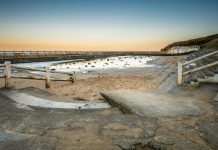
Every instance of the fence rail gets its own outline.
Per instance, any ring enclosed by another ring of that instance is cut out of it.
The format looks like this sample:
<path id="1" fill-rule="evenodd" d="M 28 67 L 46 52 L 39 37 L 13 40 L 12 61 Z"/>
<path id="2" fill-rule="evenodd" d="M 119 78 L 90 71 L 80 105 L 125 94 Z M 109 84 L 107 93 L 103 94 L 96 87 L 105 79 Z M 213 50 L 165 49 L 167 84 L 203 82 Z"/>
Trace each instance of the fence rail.
<path id="1" fill-rule="evenodd" d="M 6 61 L 4 64 L 0 64 L 0 68 L 1 67 L 3 68 L 0 70 L 4 70 L 4 75 L 0 75 L 0 78 L 5 78 L 5 88 L 10 88 L 11 86 L 11 78 L 29 79 L 36 80 L 45 80 L 45 84 L 46 88 L 50 88 L 50 81 L 69 81 L 74 82 L 75 78 L 75 72 L 71 73 L 67 72 L 64 72 L 52 70 L 51 71 L 49 67 L 45 67 L 45 69 L 33 68 L 26 67 L 22 67 L 14 65 L 12 65 L 10 61 Z M 35 76 L 25 75 L 27 76 L 20 75 L 16 75 L 12 74 L 12 68 L 24 70 L 36 71 L 43 72 L 46 74 L 43 76 Z M 52 77 L 51 79 L 51 73 L 65 74 L 70 76 L 69 77 L 68 79 L 54 78 Z"/>
<path id="2" fill-rule="evenodd" d="M 179 61 L 178 64 L 178 84 L 180 85 L 182 84 L 183 76 L 185 76 L 198 71 L 208 68 L 213 66 L 218 65 L 218 61 L 216 61 L 212 63 L 198 67 L 188 71 L 184 72 L 183 71 L 183 67 L 190 64 L 198 61 L 208 57 L 214 55 L 218 54 L 218 51 L 213 51 L 215 52 L 212 52 L 208 54 L 202 56 L 189 61 L 187 61 L 183 63 Z"/>

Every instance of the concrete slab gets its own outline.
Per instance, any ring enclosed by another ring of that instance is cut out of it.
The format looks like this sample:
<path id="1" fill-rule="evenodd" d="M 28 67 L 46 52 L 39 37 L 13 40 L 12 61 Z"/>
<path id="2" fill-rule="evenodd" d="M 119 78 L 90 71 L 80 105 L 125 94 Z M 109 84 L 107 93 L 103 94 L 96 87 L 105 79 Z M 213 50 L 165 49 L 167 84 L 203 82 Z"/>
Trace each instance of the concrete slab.
<path id="1" fill-rule="evenodd" d="M 31 136 L 28 136 L 15 132 L 10 131 L 0 128 L 0 142 L 5 141 L 13 141 L 22 140 L 27 138 Z"/>
<path id="2" fill-rule="evenodd" d="M 136 114 L 140 116 L 155 117 L 170 117 L 189 116 L 193 116 L 202 115 L 205 111 L 198 106 L 201 102 L 198 101 L 194 99 L 186 97 L 178 97 L 168 94 L 161 94 L 145 92 L 138 91 L 132 90 L 121 90 L 119 91 L 115 91 L 105 92 L 101 94 L 111 103 L 111 104 L 120 108 L 123 112 Z"/>
<path id="3" fill-rule="evenodd" d="M 196 124 L 196 128 L 200 134 L 211 147 L 215 149 L 218 149 L 218 121 L 214 120 L 216 119 L 210 118 L 205 118 L 198 120 Z"/>
<path id="4" fill-rule="evenodd" d="M 96 109 L 109 108 L 111 107 L 108 103 L 104 103 L 86 102 L 82 103 L 80 102 L 76 102 L 76 101 L 73 103 L 56 101 L 52 101 L 44 99 L 30 95 L 26 93 L 23 93 L 17 90 L 11 90 L 7 91 L 3 91 L 2 94 L 3 94 L 9 98 L 13 100 L 19 104 L 30 106 L 40 107 L 49 108 L 54 108 L 71 109 Z"/>

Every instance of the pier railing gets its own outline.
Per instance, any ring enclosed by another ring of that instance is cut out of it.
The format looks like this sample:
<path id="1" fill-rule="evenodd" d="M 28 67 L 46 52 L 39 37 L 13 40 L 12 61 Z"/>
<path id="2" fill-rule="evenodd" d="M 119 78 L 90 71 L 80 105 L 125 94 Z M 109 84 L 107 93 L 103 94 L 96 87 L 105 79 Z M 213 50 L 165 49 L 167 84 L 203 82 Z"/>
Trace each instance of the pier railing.
<path id="1" fill-rule="evenodd" d="M 0 75 L 0 78 L 5 78 L 5 88 L 10 88 L 11 86 L 11 79 L 14 78 L 24 79 L 41 80 L 45 80 L 45 84 L 46 88 L 50 88 L 51 84 L 50 85 L 50 81 L 69 81 L 74 82 L 75 78 L 75 72 L 70 73 L 68 72 L 64 72 L 52 70 L 51 71 L 49 67 L 46 67 L 43 69 L 36 68 L 22 67 L 12 64 L 11 63 L 10 61 L 6 61 L 4 64 L 0 64 L 0 70 L 1 70 L 5 73 L 2 75 Z M 12 73 L 12 69 L 31 71 L 43 72 L 44 74 L 44 76 L 30 75 L 16 75 Z M 53 73 L 62 74 L 68 75 L 68 79 L 58 78 L 51 77 L 52 72 Z"/>
<path id="2" fill-rule="evenodd" d="M 198 61 L 208 57 L 211 56 L 216 55 L 218 54 L 218 50 L 213 52 L 212 52 L 197 58 L 193 59 L 189 61 L 187 61 L 183 63 L 179 61 L 178 64 L 178 84 L 181 85 L 183 84 L 183 77 L 187 75 L 190 75 L 192 73 L 197 72 L 202 70 L 213 66 L 218 65 L 218 61 L 215 61 L 215 62 L 204 65 L 194 68 L 194 69 L 183 72 L 183 67 L 185 67 L 185 66 Z"/>
<path id="3" fill-rule="evenodd" d="M 39 57 L 55 57 L 69 55 L 106 55 L 120 54 L 133 55 L 157 55 L 162 53 L 158 51 L 141 51 L 137 50 L 127 51 L 128 50 L 123 51 L 119 51 L 103 50 L 96 51 L 92 50 L 88 51 L 84 50 L 78 51 L 80 50 L 70 51 L 41 51 L 36 50 L 26 51 L 14 51 L 10 50 L 12 51 L 0 51 L 0 59 L 4 59 L 21 58 L 25 58 L 32 57 L 30 58 Z"/>

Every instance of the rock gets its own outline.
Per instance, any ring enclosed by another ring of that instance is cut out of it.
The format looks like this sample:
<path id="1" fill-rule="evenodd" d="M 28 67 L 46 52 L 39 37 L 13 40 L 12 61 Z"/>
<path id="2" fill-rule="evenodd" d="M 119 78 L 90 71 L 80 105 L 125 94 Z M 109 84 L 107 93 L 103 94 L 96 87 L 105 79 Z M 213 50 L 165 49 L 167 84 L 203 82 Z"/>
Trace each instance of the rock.
<path id="1" fill-rule="evenodd" d="M 24 139 L 26 140 L 21 140 L 6 142 L 1 142 L 0 147 L 1 150 L 15 150 L 13 149 L 20 150 L 31 150 L 29 149 L 34 150 L 54 150 L 55 148 L 55 144 L 57 143 L 57 139 L 55 138 L 36 137 L 31 137 L 33 138 Z"/>
<path id="2" fill-rule="evenodd" d="M 164 143 L 155 142 L 157 141 L 149 143 L 149 147 L 150 147 L 156 150 L 166 150 L 166 145 L 162 144 Z"/>
<path id="3" fill-rule="evenodd" d="M 146 147 L 148 145 L 150 141 L 147 139 L 143 139 L 141 142 L 141 146 L 144 147 Z"/>
<path id="4" fill-rule="evenodd" d="M 202 145 L 198 145 L 197 143 L 193 143 L 188 141 L 180 141 L 182 142 L 178 142 L 173 146 L 173 150 L 209 150 L 209 148 Z"/>
<path id="5" fill-rule="evenodd" d="M 174 144 L 174 140 L 167 136 L 163 135 L 159 136 L 157 136 L 154 138 L 157 142 L 162 143 L 167 145 L 171 145 Z"/>
<path id="6" fill-rule="evenodd" d="M 214 99 L 215 102 L 218 102 L 218 93 L 217 95 Z"/>
<path id="7" fill-rule="evenodd" d="M 79 97 L 74 97 L 74 100 L 81 101 L 90 101 L 83 98 Z"/>
<path id="8" fill-rule="evenodd" d="M 212 118 L 205 118 L 207 119 L 202 119 L 198 120 L 196 124 L 196 128 L 199 132 L 201 135 L 209 145 L 215 149 L 218 149 L 218 122 L 217 122 Z"/>
<path id="9" fill-rule="evenodd" d="M 122 149 L 127 150 L 134 150 L 135 149 L 135 145 L 138 144 L 142 143 L 141 142 L 140 140 L 134 139 L 124 139 L 120 141 L 119 140 L 118 144 Z"/>

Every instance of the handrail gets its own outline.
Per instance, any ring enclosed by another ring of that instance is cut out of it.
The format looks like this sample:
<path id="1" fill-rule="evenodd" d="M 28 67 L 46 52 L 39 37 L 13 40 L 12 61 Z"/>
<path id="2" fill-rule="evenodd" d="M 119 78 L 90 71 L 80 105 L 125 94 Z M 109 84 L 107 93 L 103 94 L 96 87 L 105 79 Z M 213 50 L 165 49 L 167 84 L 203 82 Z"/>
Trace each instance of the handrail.
<path id="1" fill-rule="evenodd" d="M 213 66 L 218 65 L 218 61 L 216 61 L 212 63 L 202 66 L 198 67 L 188 71 L 184 72 L 183 71 L 183 66 L 187 65 L 200 60 L 207 57 L 217 54 L 218 54 L 218 50 L 217 50 L 213 52 L 212 52 L 200 57 L 194 59 L 183 63 L 179 61 L 178 64 L 178 84 L 180 85 L 182 84 L 182 80 L 183 76 L 187 75 L 191 73 L 199 71 L 203 69 L 208 68 Z"/>
<path id="2" fill-rule="evenodd" d="M 182 75 L 187 75 L 194 72 L 199 71 L 206 68 L 211 67 L 218 64 L 218 61 L 211 63 L 200 67 L 196 68 L 195 69 L 184 72 Z"/>
<path id="3" fill-rule="evenodd" d="M 184 66 L 188 64 L 192 63 L 204 58 L 208 57 L 217 53 L 218 53 L 218 49 L 217 51 L 215 51 L 200 57 L 194 59 L 186 62 L 182 64 Z"/>

